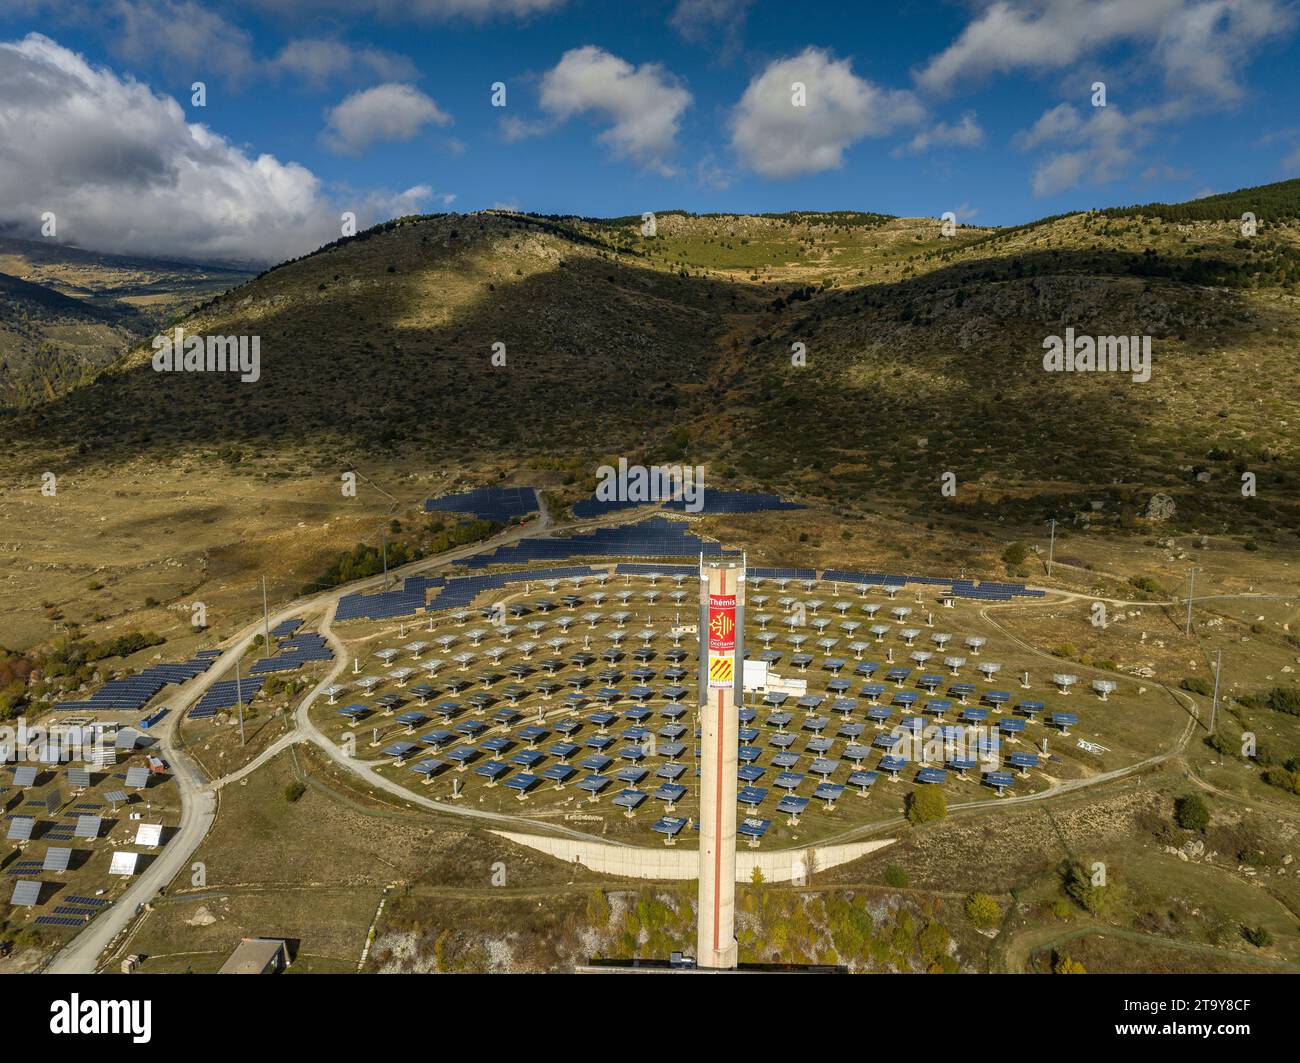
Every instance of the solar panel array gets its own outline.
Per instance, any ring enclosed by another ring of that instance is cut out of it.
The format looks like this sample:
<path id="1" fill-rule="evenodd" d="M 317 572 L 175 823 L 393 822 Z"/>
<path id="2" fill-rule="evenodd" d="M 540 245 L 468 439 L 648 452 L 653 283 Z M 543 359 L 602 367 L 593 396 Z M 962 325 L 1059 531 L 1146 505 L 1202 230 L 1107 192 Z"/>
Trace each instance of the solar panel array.
<path id="1" fill-rule="evenodd" d="M 571 506 L 571 510 L 574 516 L 580 519 L 586 519 L 648 504 L 648 503 L 618 500 L 603 500 L 593 497 L 580 500 Z"/>
<path id="2" fill-rule="evenodd" d="M 746 571 L 747 578 L 761 578 L 778 580 L 782 579 L 793 580 L 816 579 L 816 573 L 814 569 L 806 568 L 794 568 L 748 567 Z"/>
<path id="3" fill-rule="evenodd" d="M 662 517 L 653 517 L 646 520 L 567 537 L 527 539 L 491 552 L 476 555 L 463 562 L 469 568 L 479 568 L 497 564 L 531 564 L 536 562 L 564 560 L 575 557 L 697 557 L 702 553 L 707 556 L 739 556 L 739 551 L 725 551 L 719 543 L 702 539 L 691 533 L 687 523 Z"/>
<path id="4" fill-rule="evenodd" d="M 222 709 L 234 708 L 241 701 L 246 704 L 260 691 L 265 677 L 256 676 L 217 681 L 207 690 L 199 701 L 186 715 L 191 719 L 199 719 L 213 717 Z"/>
<path id="5" fill-rule="evenodd" d="M 271 636 L 274 638 L 284 638 L 294 634 L 297 630 L 305 622 L 300 618 L 291 618 L 283 621 L 271 630 Z"/>
<path id="6" fill-rule="evenodd" d="M 444 577 L 407 576 L 400 588 L 372 594 L 351 594 L 340 597 L 335 616 L 336 620 L 364 619 L 375 620 L 389 619 L 409 615 L 424 608 L 428 590 L 444 586 Z"/>
<path id="7" fill-rule="evenodd" d="M 495 573 L 449 580 L 432 604 L 440 609 L 461 608 L 468 605 L 485 590 L 496 589 L 514 583 L 551 579 L 560 579 L 591 575 L 593 570 L 587 566 L 560 566 L 521 572 Z"/>
<path id="8" fill-rule="evenodd" d="M 459 494 L 426 500 L 425 511 L 467 514 L 504 524 L 516 518 L 539 511 L 539 505 L 535 489 L 531 487 L 483 487 Z"/>
<path id="9" fill-rule="evenodd" d="M 697 565 L 688 565 L 637 563 L 619 563 L 614 570 L 619 574 L 644 575 L 655 573 L 670 578 L 679 575 L 698 576 L 699 570 Z"/>
<path id="10" fill-rule="evenodd" d="M 908 584 L 948 587 L 954 597 L 994 601 L 1009 601 L 1016 597 L 1044 597 L 1046 592 L 1027 588 L 1023 583 L 990 581 L 975 582 L 970 580 L 912 575 L 902 575 L 879 572 L 860 572 L 836 569 L 824 570 L 821 577 L 823 581 L 851 583 L 855 585 L 904 586 Z"/>
<path id="11" fill-rule="evenodd" d="M 781 773 L 772 781 L 784 792 L 778 811 L 796 814 L 814 800 L 831 807 L 848 786 L 864 796 L 879 774 L 896 775 L 915 765 L 917 782 L 940 785 L 977 771 L 981 785 L 992 785 L 985 757 L 999 755 L 1002 741 L 1023 734 L 1032 702 L 1021 702 L 1014 715 L 1003 717 L 990 736 L 967 730 L 970 725 L 991 721 L 990 713 L 1012 700 L 1008 691 L 982 690 L 953 676 L 902 666 L 890 669 L 882 676 L 897 688 L 887 694 L 886 684 L 868 683 L 860 688 L 869 705 L 839 694 L 854 692 L 858 682 L 839 675 L 852 661 L 830 656 L 830 645 L 819 668 L 827 673 L 826 694 L 810 693 L 796 702 L 809 716 L 787 732 L 793 714 L 777 712 L 760 721 L 755 707 L 740 708 L 740 778 L 753 813 L 766 803 L 769 791 L 759 784 L 773 768 Z M 541 723 L 530 718 L 517 732 L 514 728 L 528 715 L 504 706 L 488 720 L 453 720 L 467 710 L 483 714 L 501 697 L 521 706 L 531 693 L 526 683 L 516 681 L 493 693 L 484 688 L 465 699 L 465 706 L 451 699 L 438 702 L 432 710 L 449 728 L 418 735 L 418 740 L 390 745 L 383 751 L 429 781 L 453 766 L 518 791 L 521 801 L 540 786 L 539 778 L 563 786 L 581 769 L 577 786 L 594 797 L 607 791 L 631 814 L 647 797 L 674 802 L 688 792 L 679 782 L 692 768 L 678 758 L 690 749 L 690 729 L 678 722 L 685 711 L 677 703 L 690 686 L 654 686 L 656 667 L 635 668 L 629 674 L 637 685 L 622 689 L 620 668 L 610 666 L 591 676 L 570 676 L 567 683 L 540 683 L 535 691 L 546 699 L 566 685 L 576 688 L 562 699 L 579 709 L 595 700 L 601 705 L 583 718 Z M 450 580 L 432 606 L 442 610 L 467 605 L 483 590 L 528 580 L 535 583 L 588 571 L 580 568 L 493 573 Z M 905 735 L 926 739 L 926 716 L 938 720 L 936 730 L 947 743 L 974 742 L 978 748 L 971 756 L 946 748 L 941 763 L 929 765 L 901 746 Z M 696 574 L 696 565 L 631 562 L 615 566 L 621 575 L 663 576 L 670 588 L 674 576 Z M 673 665 L 662 672 L 666 680 L 690 682 L 694 654 L 686 648 L 647 650 Z M 453 697 L 480 681 L 488 689 L 506 677 L 493 670 L 443 681 L 447 694 Z M 817 579 L 814 569 L 750 569 L 752 575 L 801 582 Z M 600 653 L 574 652 L 568 662 L 584 671 L 600 659 L 617 660 L 618 647 Z M 582 592 L 563 602 L 568 609 L 589 609 L 581 621 L 601 619 L 600 603 L 584 604 Z M 413 736 L 429 717 L 413 709 L 394 719 Z M 540 750 L 532 747 L 549 729 L 583 744 L 562 741 Z M 649 748 L 641 744 L 656 728 L 648 720 L 657 714 L 669 719 Z M 853 675 L 869 678 L 883 666 L 860 659 Z M 386 711 L 401 703 L 400 692 L 375 699 Z M 566 663 L 557 660 L 538 662 L 538 668 L 554 676 Z M 790 660 L 805 670 L 816 660 L 813 654 L 796 653 Z M 427 683 L 419 696 L 421 705 L 440 696 L 435 686 Z M 763 702 L 779 709 L 785 693 L 770 692 Z M 923 631 L 903 629 L 896 633 L 909 644 Z M 850 584 L 859 584 L 862 574 L 832 573 Z M 806 777 L 815 783 L 810 797 L 797 793 Z M 620 718 L 629 725 L 620 736 L 631 744 L 620 747 L 617 731 Z M 959 714 L 959 723 L 942 724 L 945 711 Z M 501 663 L 490 647 L 483 651 L 495 669 Z M 584 750 L 590 754 L 570 767 L 565 761 Z M 510 654 L 509 635 L 502 635 L 501 655 Z M 495 723 L 508 732 L 482 738 Z M 949 580 L 934 578 L 925 581 L 936 587 L 950 586 Z M 882 575 L 879 582 L 887 585 L 907 578 Z M 763 838 L 767 826 L 754 826 L 752 839 Z M 904 717 L 888 731 L 883 730 L 901 709 Z M 813 600 L 805 603 L 813 613 L 827 604 Z M 605 619 L 622 624 L 620 612 L 610 612 Z M 438 760 L 418 755 L 422 747 L 438 755 Z M 522 680 L 533 671 L 525 665 L 515 679 Z M 666 702 L 656 710 L 647 704 L 658 697 Z M 873 737 L 864 731 L 873 724 L 882 732 Z M 868 758 L 881 757 L 874 770 L 868 770 Z M 650 772 L 654 774 L 644 791 L 638 788 Z M 479 630 L 476 645 L 492 633 Z M 933 697 L 942 689 L 954 700 Z M 615 780 L 633 789 L 613 789 Z M 857 604 L 852 591 L 845 607 Z M 802 770 L 797 766 L 804 757 L 811 758 Z M 820 708 L 831 709 L 825 716 L 815 715 Z"/>
<path id="12" fill-rule="evenodd" d="M 111 680 L 85 700 L 60 703 L 55 707 L 59 710 L 139 710 L 166 685 L 178 685 L 204 672 L 212 665 L 213 655 L 219 655 L 219 651 L 200 651 L 195 657 L 185 662 L 151 666 L 132 676 Z"/>
<path id="13" fill-rule="evenodd" d="M 294 670 L 309 662 L 333 660 L 333 653 L 323 636 L 316 633 L 305 633 L 283 641 L 273 657 L 257 659 L 249 669 L 249 675 L 260 675 L 274 672 Z"/>
<path id="14" fill-rule="evenodd" d="M 705 488 L 702 493 L 701 506 L 688 512 L 704 514 L 739 514 L 773 510 L 789 510 L 806 508 L 800 504 L 787 501 L 776 495 L 758 492 L 717 490 Z M 652 502 L 612 500 L 602 500 L 593 496 L 573 504 L 571 508 L 575 517 L 585 519 L 640 506 L 656 504 Z M 662 502 L 662 509 L 679 512 L 687 512 L 688 502 L 684 499 L 678 498 Z"/>
<path id="15" fill-rule="evenodd" d="M 740 514 L 773 510 L 792 510 L 806 508 L 800 504 L 784 500 L 776 495 L 758 492 L 740 491 L 724 491 L 706 488 L 703 492 L 703 505 L 701 509 L 691 511 L 706 514 Z M 666 510 L 685 511 L 687 503 L 683 500 L 679 499 L 663 503 Z"/>

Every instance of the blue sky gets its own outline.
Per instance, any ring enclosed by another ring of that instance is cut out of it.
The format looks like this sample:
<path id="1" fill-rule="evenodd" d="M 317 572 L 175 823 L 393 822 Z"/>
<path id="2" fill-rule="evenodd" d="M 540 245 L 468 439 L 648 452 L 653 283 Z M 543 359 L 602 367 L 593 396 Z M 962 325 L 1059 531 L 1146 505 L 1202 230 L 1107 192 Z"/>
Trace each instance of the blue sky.
<path id="1" fill-rule="evenodd" d="M 1001 3 L 796 4 L 774 0 L 668 0 L 629 5 L 580 0 L 228 0 L 10 0 L 0 17 L 0 142 L 19 147 L 0 153 L 0 229 L 33 236 L 47 210 L 59 218 L 59 238 L 102 249 L 248 262 L 273 261 L 336 237 L 339 211 L 355 209 L 363 224 L 397 213 L 506 206 L 545 213 L 637 214 L 645 210 L 754 211 L 857 209 L 1005 224 L 1089 206 L 1187 198 L 1300 175 L 1297 13 L 1290 0 L 1005 0 Z M 190 106 L 194 81 L 206 83 L 206 107 Z M 506 107 L 492 107 L 492 83 L 506 85 Z M 1094 106 L 1092 84 L 1105 82 L 1106 107 Z"/>

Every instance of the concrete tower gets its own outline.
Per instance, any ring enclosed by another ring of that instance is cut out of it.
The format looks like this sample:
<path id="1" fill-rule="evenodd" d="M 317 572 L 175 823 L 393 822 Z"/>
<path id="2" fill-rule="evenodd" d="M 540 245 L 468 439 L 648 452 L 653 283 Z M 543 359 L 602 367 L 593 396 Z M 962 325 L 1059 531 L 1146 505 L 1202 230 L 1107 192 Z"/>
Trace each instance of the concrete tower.
<path id="1" fill-rule="evenodd" d="M 738 947 L 735 938 L 737 776 L 738 766 L 738 704 L 743 698 L 743 649 L 744 561 L 701 560 L 700 604 L 700 698 L 701 732 L 700 818 L 697 967 L 707 969 L 731 969 L 737 966 Z"/>

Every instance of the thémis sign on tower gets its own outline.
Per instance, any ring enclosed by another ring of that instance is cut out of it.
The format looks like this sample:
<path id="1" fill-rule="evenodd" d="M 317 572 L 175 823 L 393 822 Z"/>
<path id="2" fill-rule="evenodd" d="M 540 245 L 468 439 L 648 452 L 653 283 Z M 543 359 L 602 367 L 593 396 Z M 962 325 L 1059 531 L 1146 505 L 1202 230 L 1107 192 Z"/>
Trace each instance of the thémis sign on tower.
<path id="1" fill-rule="evenodd" d="M 736 615 L 736 595 L 710 594 L 708 601 L 708 685 L 710 689 L 726 688 L 734 686 L 734 670 Z"/>

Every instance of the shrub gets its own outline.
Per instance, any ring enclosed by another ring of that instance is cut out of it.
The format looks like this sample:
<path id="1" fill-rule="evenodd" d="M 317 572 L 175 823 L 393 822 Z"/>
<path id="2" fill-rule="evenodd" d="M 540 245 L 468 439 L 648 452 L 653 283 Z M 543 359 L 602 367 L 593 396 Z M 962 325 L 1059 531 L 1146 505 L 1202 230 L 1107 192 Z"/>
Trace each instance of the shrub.
<path id="1" fill-rule="evenodd" d="M 1180 684 L 1181 688 L 1191 693 L 1203 696 L 1210 696 L 1212 693 L 1212 684 L 1204 678 L 1195 676 L 1191 676 L 1183 678 Z"/>
<path id="2" fill-rule="evenodd" d="M 1053 964 L 1053 974 L 1085 974 L 1086 970 L 1083 964 L 1073 959 L 1067 953 L 1056 953 Z"/>
<path id="3" fill-rule="evenodd" d="M 287 802 L 294 803 L 300 799 L 306 792 L 306 785 L 297 779 L 286 786 L 284 792 L 284 796 Z"/>
<path id="4" fill-rule="evenodd" d="M 1246 941 L 1257 948 L 1267 948 L 1273 943 L 1273 936 L 1267 928 L 1261 925 L 1254 927 L 1242 926 L 1242 935 Z"/>
<path id="5" fill-rule="evenodd" d="M 1081 864 L 1075 863 L 1069 865 L 1065 878 L 1064 888 L 1067 895 L 1092 915 L 1105 918 L 1114 906 L 1115 894 L 1112 886 L 1106 885 L 1094 884 L 1091 877 Z"/>
<path id="6" fill-rule="evenodd" d="M 1184 829 L 1204 832 L 1209 825 L 1210 819 L 1209 810 L 1202 798 L 1194 793 L 1179 798 L 1175 803 L 1175 822 Z"/>
<path id="7" fill-rule="evenodd" d="M 891 865 L 886 868 L 883 876 L 885 884 L 893 888 L 900 889 L 909 887 L 910 882 L 910 878 L 905 869 L 897 865 Z"/>
<path id="8" fill-rule="evenodd" d="M 1014 542 L 1005 549 L 1002 555 L 1002 559 L 1008 566 L 1018 566 L 1024 563 L 1028 559 L 1030 551 L 1024 542 Z"/>
<path id="9" fill-rule="evenodd" d="M 912 824 L 917 825 L 941 819 L 946 815 L 946 799 L 941 787 L 924 783 L 907 795 L 905 802 L 905 815 Z"/>
<path id="10" fill-rule="evenodd" d="M 986 929 L 996 926 L 1001 917 L 999 906 L 993 897 L 985 893 L 973 893 L 965 900 L 965 911 L 968 918 L 975 926 Z"/>

